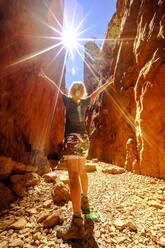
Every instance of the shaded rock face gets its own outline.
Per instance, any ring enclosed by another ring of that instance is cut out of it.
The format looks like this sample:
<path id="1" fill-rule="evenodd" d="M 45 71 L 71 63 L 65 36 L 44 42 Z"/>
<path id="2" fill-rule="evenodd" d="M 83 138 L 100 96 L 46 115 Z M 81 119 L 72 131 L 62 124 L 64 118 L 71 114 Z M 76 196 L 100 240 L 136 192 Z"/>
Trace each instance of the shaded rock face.
<path id="1" fill-rule="evenodd" d="M 88 41 L 85 45 L 85 49 L 84 62 L 85 60 L 84 67 L 84 83 L 86 87 L 87 93 L 89 95 L 97 88 L 99 80 L 100 80 L 100 73 L 102 61 L 101 58 L 100 50 L 94 41 Z"/>
<path id="2" fill-rule="evenodd" d="M 97 157 L 102 160 L 116 164 L 136 173 L 163 178 L 165 178 L 165 127 L 165 114 L 164 110 L 165 102 L 165 89 L 164 85 L 165 71 L 165 2 L 160 0 L 149 1 L 147 0 L 140 1 L 136 0 L 128 1 L 123 1 L 119 0 L 117 3 L 117 10 L 108 26 L 106 38 L 120 38 L 112 43 L 105 41 L 103 47 L 105 54 L 106 66 L 103 72 L 103 76 L 107 77 L 114 73 L 115 79 L 114 85 L 109 87 L 107 92 L 100 96 L 99 100 L 93 109 L 92 116 L 88 122 L 88 130 L 90 130 L 90 139 L 91 141 L 89 153 L 89 157 Z"/>
<path id="3" fill-rule="evenodd" d="M 27 157 L 27 153 L 33 150 L 38 150 L 46 152 L 46 154 L 53 153 L 59 153 L 60 149 L 60 145 L 63 139 L 64 119 L 64 114 L 62 100 L 55 87 L 39 76 L 40 69 L 43 67 L 47 75 L 63 87 L 64 87 L 64 78 L 58 71 L 62 71 L 64 56 L 63 51 L 59 57 L 54 59 L 60 48 L 55 48 L 51 50 L 49 48 L 56 45 L 57 41 L 51 39 L 43 38 L 43 36 L 57 36 L 56 32 L 47 25 L 51 25 L 55 28 L 60 29 L 52 13 L 56 16 L 60 23 L 62 23 L 63 17 L 63 1 L 59 0 L 55 1 L 51 0 L 45 2 L 38 0 L 34 1 L 30 0 L 28 1 L 10 0 L 8 1 L 0 1 L 0 31 L 1 35 L 0 44 L 1 49 L 0 64 L 0 154 L 24 163 L 24 158 Z M 48 52 L 42 53 L 46 48 Z M 37 53 L 41 55 L 36 56 Z"/>

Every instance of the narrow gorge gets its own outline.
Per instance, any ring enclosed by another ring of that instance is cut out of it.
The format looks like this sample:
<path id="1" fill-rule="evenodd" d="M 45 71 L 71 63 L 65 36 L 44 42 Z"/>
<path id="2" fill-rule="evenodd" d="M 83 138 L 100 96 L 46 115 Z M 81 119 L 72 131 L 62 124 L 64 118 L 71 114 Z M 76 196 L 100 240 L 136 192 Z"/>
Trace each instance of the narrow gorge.
<path id="1" fill-rule="evenodd" d="M 165 227 L 164 223 L 165 209 L 165 82 L 165 0 L 116 0 L 116 11 L 108 24 L 104 40 L 100 48 L 97 44 L 97 39 L 92 39 L 85 44 L 84 65 L 84 81 L 88 95 L 107 81 L 114 74 L 114 83 L 98 96 L 90 106 L 86 115 L 86 125 L 90 143 L 86 165 L 89 176 L 89 193 L 92 204 L 101 217 L 100 222 L 92 224 L 88 222 L 89 236 L 82 242 L 75 242 L 65 243 L 56 237 L 56 226 L 68 221 L 71 210 L 71 205 L 65 161 L 62 156 L 63 148 L 65 112 L 62 97 L 55 86 L 40 76 L 43 68 L 51 79 L 56 82 L 63 92 L 67 93 L 65 77 L 66 69 L 65 63 L 67 58 L 63 44 L 59 43 L 60 36 L 59 27 L 62 27 L 64 19 L 64 0 L 49 0 L 45 1 L 35 0 L 22 1 L 18 0 L 1 0 L 0 6 L 0 157 L 0 248 L 20 247 L 27 248 L 37 247 L 42 248 L 63 248 L 72 247 L 97 248 L 114 247 L 118 248 L 145 247 L 165 247 Z M 55 198 L 60 193 L 60 204 L 56 204 Z M 58 222 L 53 222 L 55 212 L 58 216 Z M 140 218 L 144 209 L 144 221 Z M 64 212 L 65 217 L 60 219 Z"/>

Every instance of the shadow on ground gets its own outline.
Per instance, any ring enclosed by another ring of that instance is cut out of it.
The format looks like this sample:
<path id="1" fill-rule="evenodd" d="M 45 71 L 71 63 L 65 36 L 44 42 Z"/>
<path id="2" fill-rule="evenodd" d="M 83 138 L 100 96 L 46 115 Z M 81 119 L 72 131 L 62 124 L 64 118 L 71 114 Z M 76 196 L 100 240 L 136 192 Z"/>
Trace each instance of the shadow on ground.
<path id="1" fill-rule="evenodd" d="M 94 222 L 90 219 L 86 219 L 85 217 L 85 228 L 87 232 L 87 233 L 84 239 L 80 240 L 69 241 L 68 244 L 70 244 L 72 248 L 99 248 L 99 247 L 96 241 L 95 240 L 93 231 L 94 229 Z"/>

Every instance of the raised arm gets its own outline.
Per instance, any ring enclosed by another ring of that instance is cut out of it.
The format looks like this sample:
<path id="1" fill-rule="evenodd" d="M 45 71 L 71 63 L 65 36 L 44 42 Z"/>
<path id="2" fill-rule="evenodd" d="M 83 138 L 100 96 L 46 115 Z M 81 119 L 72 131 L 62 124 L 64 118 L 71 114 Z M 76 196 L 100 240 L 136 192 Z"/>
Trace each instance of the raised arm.
<path id="1" fill-rule="evenodd" d="M 65 95 L 65 93 L 59 88 L 57 84 L 44 73 L 43 69 L 41 69 L 41 71 L 39 75 L 40 76 L 46 79 L 58 89 L 61 94 Z"/>
<path id="2" fill-rule="evenodd" d="M 101 92 L 102 92 L 111 84 L 114 82 L 114 78 L 115 77 L 111 76 L 108 81 L 97 89 L 92 93 L 91 92 L 90 98 L 92 102 Z"/>

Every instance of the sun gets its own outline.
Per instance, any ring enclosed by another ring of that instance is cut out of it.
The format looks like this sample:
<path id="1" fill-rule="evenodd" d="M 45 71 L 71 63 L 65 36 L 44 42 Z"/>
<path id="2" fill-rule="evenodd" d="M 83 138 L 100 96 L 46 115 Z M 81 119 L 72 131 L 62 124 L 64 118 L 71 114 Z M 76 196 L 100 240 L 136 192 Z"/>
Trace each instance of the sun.
<path id="1" fill-rule="evenodd" d="M 85 42 L 92 41 L 94 40 L 91 38 L 85 38 L 84 35 L 88 30 L 94 28 L 91 26 L 87 26 L 87 28 L 83 28 L 85 21 L 88 16 L 88 14 L 82 16 L 78 14 L 77 7 L 72 12 L 72 16 L 70 13 L 68 16 L 67 12 L 64 12 L 63 23 L 60 22 L 55 14 L 49 7 L 46 1 L 43 1 L 48 9 L 49 13 L 53 20 L 57 25 L 53 26 L 48 23 L 38 16 L 34 14 L 39 22 L 45 26 L 52 31 L 53 35 L 51 36 L 45 36 L 29 35 L 30 39 L 36 38 L 45 39 L 54 41 L 54 43 L 43 49 L 36 51 L 21 58 L 15 62 L 9 65 L 7 68 L 21 64 L 32 60 L 36 57 L 55 49 L 55 53 L 53 59 L 51 59 L 49 63 L 45 66 L 47 68 L 51 66 L 53 62 L 57 59 L 64 50 L 64 56 L 62 74 L 63 74 L 65 70 L 65 66 L 69 55 L 72 61 L 75 60 L 76 55 L 78 54 L 82 60 L 86 65 L 94 76 L 97 78 L 97 76 L 95 72 L 89 64 L 85 61 L 84 56 L 85 53 L 89 55 L 88 51 L 84 46 Z M 62 80 L 63 76 L 61 74 L 61 80 Z M 75 70 L 72 71 L 75 73 Z"/>
<path id="2" fill-rule="evenodd" d="M 61 41 L 66 50 L 71 57 L 72 60 L 74 60 L 74 56 L 75 52 L 78 48 L 80 46 L 78 38 L 79 38 L 76 29 L 72 30 L 74 29 L 68 27 L 67 29 L 63 29 L 62 33 L 61 34 Z"/>
<path id="3" fill-rule="evenodd" d="M 68 50 L 72 50 L 74 48 L 78 46 L 77 34 L 72 30 L 66 30 L 66 31 L 64 30 L 62 34 L 62 35 L 61 39 L 64 45 Z"/>

